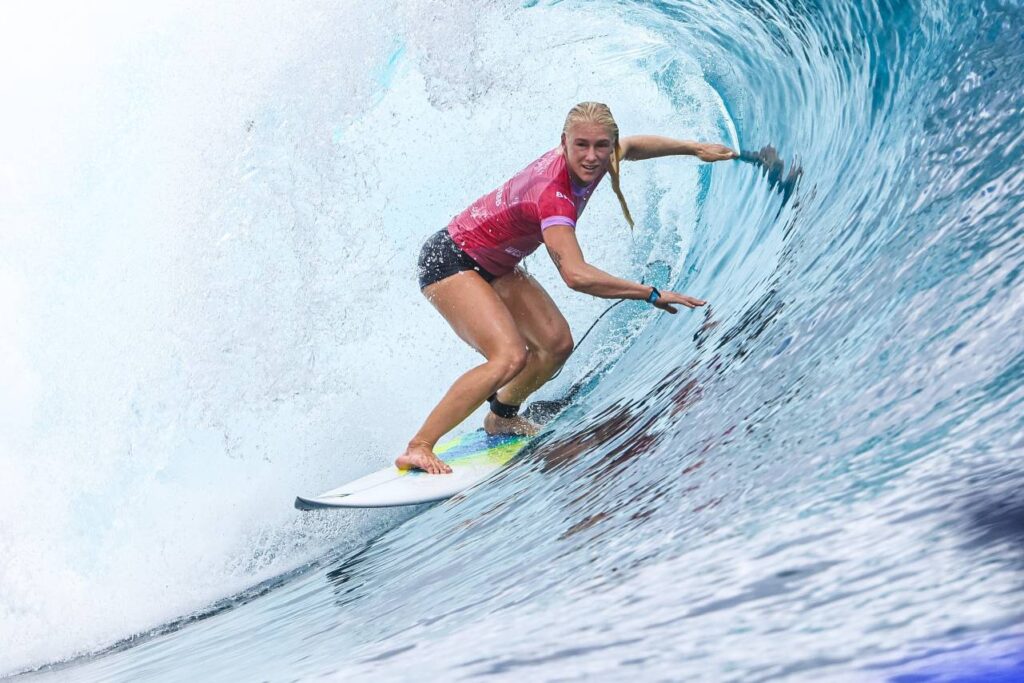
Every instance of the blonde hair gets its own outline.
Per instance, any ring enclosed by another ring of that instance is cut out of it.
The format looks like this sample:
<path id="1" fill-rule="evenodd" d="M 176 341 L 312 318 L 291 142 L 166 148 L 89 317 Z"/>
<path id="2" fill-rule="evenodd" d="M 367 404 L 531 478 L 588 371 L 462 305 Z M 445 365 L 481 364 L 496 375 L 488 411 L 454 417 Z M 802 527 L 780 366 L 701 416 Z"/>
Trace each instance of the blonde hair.
<path id="1" fill-rule="evenodd" d="M 602 103 L 594 102 L 583 102 L 574 106 L 567 115 L 563 129 L 563 136 L 568 140 L 568 132 L 571 126 L 577 123 L 594 123 L 604 126 L 611 134 L 613 138 L 613 152 L 609 160 L 609 172 L 613 191 L 617 195 L 624 217 L 632 230 L 634 222 L 620 187 L 620 173 L 619 164 L 622 158 L 622 152 L 619 140 L 619 129 L 608 106 Z"/>

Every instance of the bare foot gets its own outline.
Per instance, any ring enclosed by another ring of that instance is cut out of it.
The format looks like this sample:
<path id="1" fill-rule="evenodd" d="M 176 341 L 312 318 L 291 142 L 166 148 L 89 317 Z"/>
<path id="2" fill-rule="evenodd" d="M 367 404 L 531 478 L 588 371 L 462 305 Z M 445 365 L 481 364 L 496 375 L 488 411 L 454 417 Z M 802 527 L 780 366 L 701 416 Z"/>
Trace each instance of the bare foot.
<path id="1" fill-rule="evenodd" d="M 512 435 L 535 436 L 540 430 L 540 426 L 533 422 L 523 417 L 518 415 L 512 418 L 503 418 L 492 412 L 488 412 L 484 420 L 484 428 L 487 434 L 492 435 Z"/>
<path id="2" fill-rule="evenodd" d="M 439 459 L 433 452 L 429 444 L 422 442 L 410 442 L 405 452 L 395 460 L 396 467 L 401 470 L 416 469 L 422 470 L 430 474 L 447 474 L 452 472 L 452 468 Z"/>

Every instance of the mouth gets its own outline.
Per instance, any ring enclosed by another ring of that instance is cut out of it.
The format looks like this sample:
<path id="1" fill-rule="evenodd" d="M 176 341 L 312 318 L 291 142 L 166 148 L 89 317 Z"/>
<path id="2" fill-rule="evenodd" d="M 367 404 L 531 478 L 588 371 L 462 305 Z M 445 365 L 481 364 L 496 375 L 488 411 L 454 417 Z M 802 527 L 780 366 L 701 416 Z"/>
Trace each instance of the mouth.
<path id="1" fill-rule="evenodd" d="M 586 164 L 580 166 L 587 174 L 591 174 L 596 173 L 600 169 L 600 165 L 584 165 Z"/>

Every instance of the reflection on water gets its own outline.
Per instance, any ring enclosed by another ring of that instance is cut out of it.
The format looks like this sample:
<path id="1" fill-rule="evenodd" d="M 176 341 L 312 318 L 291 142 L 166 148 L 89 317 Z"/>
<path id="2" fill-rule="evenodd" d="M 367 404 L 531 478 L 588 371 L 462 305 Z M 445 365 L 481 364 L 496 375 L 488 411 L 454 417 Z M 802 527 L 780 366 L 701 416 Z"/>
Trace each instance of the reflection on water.
<path id="1" fill-rule="evenodd" d="M 756 152 L 747 150 L 741 151 L 739 160 L 757 166 L 761 172 L 761 176 L 766 179 L 769 188 L 782 195 L 782 206 L 788 203 L 796 189 L 797 184 L 803 173 L 803 169 L 797 161 L 791 164 L 788 173 L 785 168 L 785 161 L 779 157 L 776 149 L 771 145 L 766 145 Z M 781 205 L 779 211 L 781 214 Z"/>

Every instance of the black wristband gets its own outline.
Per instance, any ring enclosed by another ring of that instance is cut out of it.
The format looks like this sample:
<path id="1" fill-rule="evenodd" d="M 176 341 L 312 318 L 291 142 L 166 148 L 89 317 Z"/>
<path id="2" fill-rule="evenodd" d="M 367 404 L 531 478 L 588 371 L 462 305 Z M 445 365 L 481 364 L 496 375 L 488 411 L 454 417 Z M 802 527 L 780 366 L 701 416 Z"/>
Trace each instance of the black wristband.
<path id="1" fill-rule="evenodd" d="M 661 296 L 660 292 L 657 288 L 652 286 L 652 291 L 645 300 L 649 303 L 653 305 Z"/>

